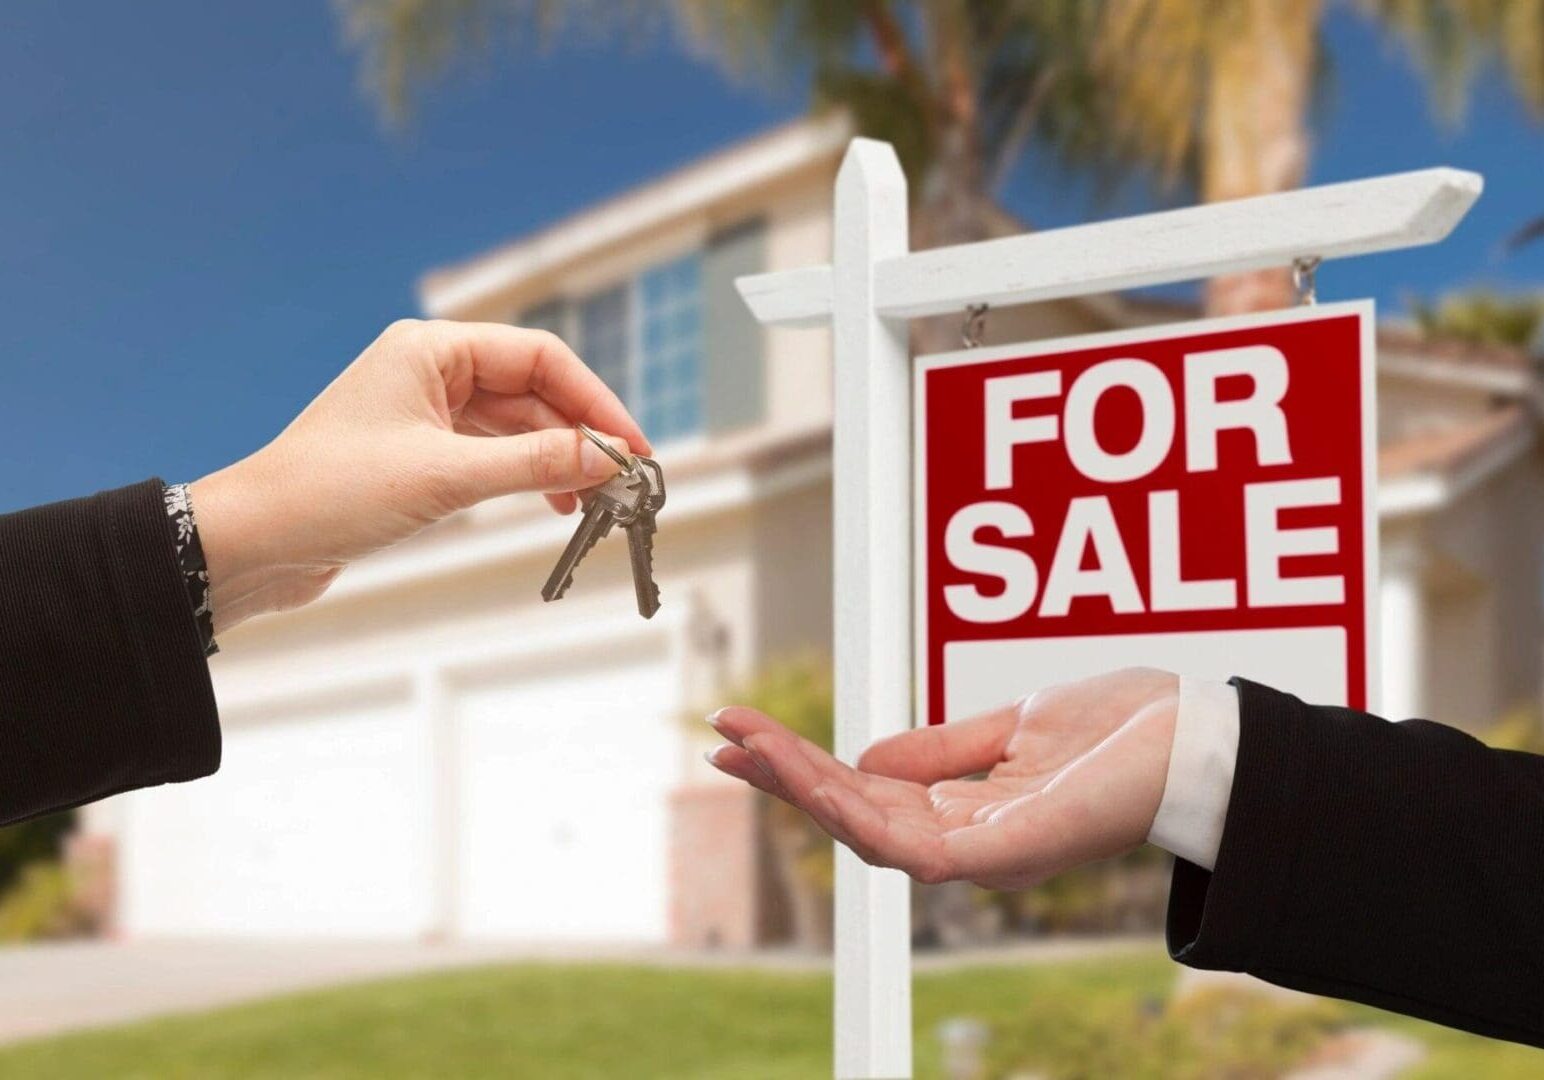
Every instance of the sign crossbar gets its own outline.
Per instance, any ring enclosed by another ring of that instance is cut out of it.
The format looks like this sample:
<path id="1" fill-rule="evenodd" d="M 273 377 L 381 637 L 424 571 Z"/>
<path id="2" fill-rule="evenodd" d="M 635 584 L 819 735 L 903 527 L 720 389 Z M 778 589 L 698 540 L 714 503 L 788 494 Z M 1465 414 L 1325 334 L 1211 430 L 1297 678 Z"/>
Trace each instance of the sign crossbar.
<path id="1" fill-rule="evenodd" d="M 910 318 L 960 311 L 979 302 L 997 307 L 1107 291 L 1116 291 L 1291 264 L 1303 256 L 1328 260 L 1436 243 L 1447 236 L 1478 198 L 1484 185 L 1479 173 L 1440 167 L 1282 193 L 939 248 L 883 259 L 875 268 L 875 310 L 885 317 Z M 755 316 L 764 323 L 821 323 L 832 314 L 832 267 L 813 266 L 743 277 L 736 283 Z"/>

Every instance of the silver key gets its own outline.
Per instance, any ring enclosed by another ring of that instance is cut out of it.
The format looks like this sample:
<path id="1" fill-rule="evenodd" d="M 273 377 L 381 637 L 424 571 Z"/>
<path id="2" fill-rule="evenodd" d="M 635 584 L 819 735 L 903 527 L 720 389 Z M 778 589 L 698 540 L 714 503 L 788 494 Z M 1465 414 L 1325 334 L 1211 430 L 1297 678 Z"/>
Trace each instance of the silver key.
<path id="1" fill-rule="evenodd" d="M 575 532 L 566 546 L 558 562 L 542 590 L 543 599 L 550 602 L 561 598 L 572 583 L 574 571 L 577 565 L 599 540 L 609 533 L 615 521 L 609 506 L 599 500 L 592 500 L 584 506 L 583 515 Z"/>
<path id="2" fill-rule="evenodd" d="M 648 494 L 647 480 L 637 474 L 636 469 L 632 472 L 622 472 L 581 496 L 584 505 L 583 516 L 542 591 L 543 600 L 550 601 L 560 599 L 571 585 L 574 571 L 578 564 L 600 539 L 604 538 L 618 521 L 635 517 Z"/>
<path id="3" fill-rule="evenodd" d="M 650 619 L 659 610 L 660 604 L 658 586 L 653 577 L 652 560 L 652 544 L 656 526 L 656 513 L 665 503 L 665 491 L 662 471 L 654 460 L 640 457 L 635 460 L 647 483 L 647 491 L 638 513 L 624 524 L 628 537 L 630 558 L 638 610 L 645 619 Z"/>
<path id="4" fill-rule="evenodd" d="M 654 515 L 665 500 L 662 470 L 653 459 L 635 456 L 629 468 L 580 496 L 584 504 L 584 515 L 542 591 L 544 601 L 559 600 L 571 585 L 574 571 L 580 561 L 618 523 L 627 529 L 638 609 L 645 618 L 651 618 L 659 608 L 658 590 L 652 575 L 652 536 L 655 529 Z"/>

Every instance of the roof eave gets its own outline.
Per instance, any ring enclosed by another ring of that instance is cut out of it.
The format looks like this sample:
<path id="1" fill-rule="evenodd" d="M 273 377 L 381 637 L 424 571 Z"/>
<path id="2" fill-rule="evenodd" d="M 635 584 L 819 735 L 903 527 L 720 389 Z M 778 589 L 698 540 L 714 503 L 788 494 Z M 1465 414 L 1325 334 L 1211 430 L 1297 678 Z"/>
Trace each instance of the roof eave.
<path id="1" fill-rule="evenodd" d="M 829 159 L 835 162 L 851 136 L 851 124 L 844 114 L 834 114 L 792 122 L 708 156 L 573 215 L 527 237 L 461 264 L 428 272 L 419 280 L 418 291 L 422 309 L 432 317 L 456 317 L 535 277 L 694 212 Z"/>

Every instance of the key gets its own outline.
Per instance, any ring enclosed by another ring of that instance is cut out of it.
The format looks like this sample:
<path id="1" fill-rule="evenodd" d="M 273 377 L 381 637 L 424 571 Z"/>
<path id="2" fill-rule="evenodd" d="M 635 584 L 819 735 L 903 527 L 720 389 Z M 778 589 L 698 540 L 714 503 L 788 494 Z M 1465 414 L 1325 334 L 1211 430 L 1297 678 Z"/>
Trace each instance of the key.
<path id="1" fill-rule="evenodd" d="M 541 595 L 548 602 L 560 599 L 572 583 L 574 570 L 585 555 L 603 538 L 609 533 L 615 521 L 610 506 L 597 499 L 593 499 L 585 505 L 579 524 L 543 588 Z"/>
<path id="2" fill-rule="evenodd" d="M 656 513 L 666 500 L 662 470 L 654 460 L 640 457 L 635 460 L 647 483 L 647 490 L 639 510 L 632 520 L 623 523 L 628 537 L 630 558 L 638 611 L 646 619 L 651 619 L 660 607 L 659 590 L 653 576 L 652 561 L 652 546 L 656 525 Z"/>
<path id="3" fill-rule="evenodd" d="M 621 471 L 600 485 L 580 494 L 585 513 L 541 592 L 545 601 L 560 599 L 570 587 L 576 567 L 589 551 L 619 523 L 628 532 L 629 552 L 638 611 L 645 619 L 652 618 L 660 607 L 659 592 L 652 570 L 652 545 L 657 513 L 666 500 L 662 468 L 653 459 L 639 456 L 626 458 L 581 423 L 577 429 L 619 463 Z"/>
<path id="4" fill-rule="evenodd" d="M 630 471 L 620 472 L 600 485 L 580 495 L 585 508 L 581 520 L 542 591 L 543 599 L 550 602 L 561 598 L 571 585 L 575 569 L 600 539 L 608 535 L 615 524 L 633 521 L 643 509 L 651 491 L 646 474 L 634 464 Z"/>

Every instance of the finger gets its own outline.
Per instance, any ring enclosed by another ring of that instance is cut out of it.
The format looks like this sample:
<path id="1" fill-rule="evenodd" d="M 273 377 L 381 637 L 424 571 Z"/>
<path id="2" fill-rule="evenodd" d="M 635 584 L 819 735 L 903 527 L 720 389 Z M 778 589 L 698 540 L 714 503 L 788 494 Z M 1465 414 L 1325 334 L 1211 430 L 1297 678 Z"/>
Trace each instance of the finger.
<path id="1" fill-rule="evenodd" d="M 809 768 L 812 785 L 822 780 L 850 785 L 866 794 L 869 779 L 840 762 L 822 748 L 798 735 L 773 718 L 752 708 L 741 706 L 728 706 L 708 717 L 710 725 L 732 743 L 743 747 L 751 736 L 761 734 L 776 735 L 783 745 L 792 747 L 803 760 L 801 767 Z"/>
<path id="2" fill-rule="evenodd" d="M 477 390 L 468 401 L 461 411 L 462 418 L 469 420 L 486 432 L 499 435 L 520 434 L 535 430 L 551 428 L 572 428 L 574 424 L 558 410 L 534 393 L 504 394 L 486 390 Z"/>
<path id="3" fill-rule="evenodd" d="M 1019 705 L 1015 703 L 966 720 L 920 728 L 877 741 L 861 755 L 857 766 L 863 772 L 905 780 L 925 785 L 986 771 L 1002 759 L 1019 719 Z"/>
<path id="4" fill-rule="evenodd" d="M 614 392 L 557 336 L 545 331 L 492 323 L 435 323 L 471 361 L 476 387 L 508 395 L 533 392 L 572 422 L 583 422 L 601 432 L 621 437 L 634 452 L 648 454 L 652 449 L 641 429 Z"/>
<path id="5" fill-rule="evenodd" d="M 526 491 L 569 492 L 598 485 L 618 472 L 617 464 L 579 432 L 571 429 L 550 429 L 519 435 L 484 438 L 447 433 L 447 470 L 464 506 L 496 496 Z M 607 440 L 619 450 L 626 450 L 621 440 L 612 437 Z"/>
<path id="6" fill-rule="evenodd" d="M 554 407 L 530 394 L 518 394 L 514 397 L 479 392 L 455 420 L 454 431 L 461 436 L 504 436 L 526 433 L 541 428 L 564 428 L 565 424 Z M 571 491 L 550 491 L 542 496 L 556 513 L 567 516 L 579 507 L 579 498 Z M 482 409 L 474 409 L 471 404 L 480 398 L 514 403 L 514 408 L 497 410 L 494 414 L 483 413 Z"/>
<path id="7" fill-rule="evenodd" d="M 496 435 L 520 434 L 543 429 L 560 429 L 573 426 L 558 411 L 534 394 L 507 395 L 478 390 L 463 411 L 463 419 L 468 419 L 486 433 Z M 579 504 L 577 496 L 571 492 L 548 492 L 543 497 L 556 513 L 566 516 L 575 512 Z"/>
<path id="8" fill-rule="evenodd" d="M 870 865 L 896 868 L 925 883 L 936 883 L 952 879 L 959 876 L 950 863 L 943 842 L 943 831 L 937 823 L 926 819 L 912 819 L 888 813 L 848 789 L 834 786 L 822 786 L 813 793 L 814 798 L 828 807 L 828 812 L 840 823 L 843 835 L 837 837 Z"/>
<path id="9" fill-rule="evenodd" d="M 920 786 L 861 773 L 842 763 L 816 744 L 798 735 L 764 713 L 744 706 L 728 706 L 711 715 L 707 720 L 720 734 L 736 745 L 743 745 L 745 740 L 755 734 L 775 732 L 791 740 L 808 765 L 825 781 L 843 784 L 851 787 L 882 810 L 897 807 L 927 806 L 927 791 Z"/>
<path id="10" fill-rule="evenodd" d="M 758 732 L 745 738 L 744 748 L 757 764 L 772 777 L 785 799 L 807 813 L 820 827 L 872 865 L 899 867 L 918 874 L 934 872 L 938 848 L 936 830 L 927 815 L 907 817 L 896 812 L 897 808 L 917 801 L 895 791 L 889 798 L 863 788 L 879 785 L 910 788 L 920 796 L 921 789 L 892 780 L 862 776 L 785 730 Z"/>
<path id="11" fill-rule="evenodd" d="M 791 734 L 784 731 L 768 731 L 747 736 L 742 747 L 760 768 L 772 778 L 787 800 L 812 817 L 823 829 L 842 842 L 848 842 L 848 837 L 838 817 L 834 815 L 829 800 L 814 797 L 816 789 L 843 786 L 840 781 L 829 780 L 809 762 Z"/>
<path id="12" fill-rule="evenodd" d="M 787 796 L 771 777 L 758 766 L 748 752 L 735 745 L 721 745 L 709 751 L 705 756 L 706 761 L 719 771 L 743 781 L 760 790 L 785 801 L 790 801 Z"/>
<path id="13" fill-rule="evenodd" d="M 729 706 L 720 709 L 707 718 L 707 722 L 721 735 L 737 746 L 742 745 L 746 737 L 760 732 L 781 731 L 792 733 L 776 720 L 757 710 L 743 706 Z"/>

